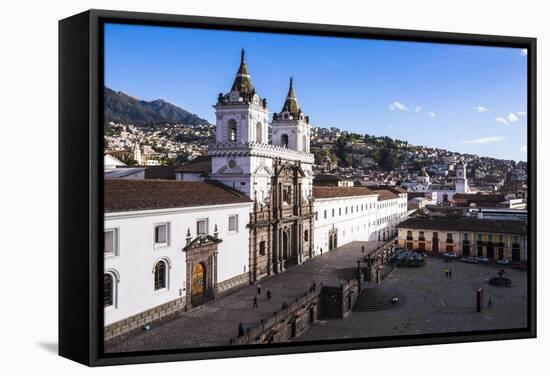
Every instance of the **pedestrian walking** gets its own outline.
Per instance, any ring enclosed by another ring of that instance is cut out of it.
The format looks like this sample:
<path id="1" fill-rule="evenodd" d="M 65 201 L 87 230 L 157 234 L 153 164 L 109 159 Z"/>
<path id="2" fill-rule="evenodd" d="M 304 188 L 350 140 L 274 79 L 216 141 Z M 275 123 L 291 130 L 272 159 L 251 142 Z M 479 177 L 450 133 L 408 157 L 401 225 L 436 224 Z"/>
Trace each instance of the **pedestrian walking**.
<path id="1" fill-rule="evenodd" d="M 452 269 L 449 269 L 449 278 L 452 278 Z"/>
<path id="2" fill-rule="evenodd" d="M 257 308 L 258 306 L 258 299 L 256 295 L 253 300 L 253 308 Z"/>
<path id="3" fill-rule="evenodd" d="M 258 295 L 261 295 L 261 286 L 259 283 L 257 286 Z"/>
<path id="4" fill-rule="evenodd" d="M 284 310 L 288 308 L 288 306 L 286 302 L 283 302 L 282 306 L 282 310 Z"/>
<path id="5" fill-rule="evenodd" d="M 448 277 L 449 275 L 449 269 L 447 268 L 444 269 L 445 273 L 445 276 Z"/>
<path id="6" fill-rule="evenodd" d="M 491 308 L 492 306 L 492 302 L 490 297 L 488 300 L 488 308 Z"/>
<path id="7" fill-rule="evenodd" d="M 269 289 L 267 289 L 267 294 L 266 292 L 267 296 L 267 299 L 270 300 L 272 296 L 271 290 Z"/>
<path id="8" fill-rule="evenodd" d="M 238 337 L 242 337 L 244 334 L 244 327 L 242 323 L 243 322 L 240 322 L 238 328 Z"/>

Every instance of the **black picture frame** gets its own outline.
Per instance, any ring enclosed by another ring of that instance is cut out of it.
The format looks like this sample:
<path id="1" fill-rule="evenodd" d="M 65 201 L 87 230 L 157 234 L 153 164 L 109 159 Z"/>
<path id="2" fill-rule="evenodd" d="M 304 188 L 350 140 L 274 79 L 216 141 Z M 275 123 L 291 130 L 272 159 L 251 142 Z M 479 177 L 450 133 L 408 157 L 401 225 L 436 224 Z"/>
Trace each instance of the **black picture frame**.
<path id="1" fill-rule="evenodd" d="M 59 21 L 59 350 L 59 355 L 89 366 L 220 358 L 406 346 L 528 338 L 536 338 L 536 63 L 536 38 L 451 33 L 268 21 L 98 10 L 90 10 Z M 329 340 L 306 344 L 284 343 L 262 346 L 246 346 L 109 354 L 103 352 L 103 312 L 101 289 L 103 266 L 103 254 L 99 250 L 102 242 L 103 220 L 102 174 L 103 162 L 102 146 L 103 86 L 103 41 L 102 26 L 105 22 L 182 27 L 360 38 L 522 48 L 528 50 L 528 217 L 529 254 L 528 283 L 528 324 L 526 330 L 483 331 L 352 340 Z"/>

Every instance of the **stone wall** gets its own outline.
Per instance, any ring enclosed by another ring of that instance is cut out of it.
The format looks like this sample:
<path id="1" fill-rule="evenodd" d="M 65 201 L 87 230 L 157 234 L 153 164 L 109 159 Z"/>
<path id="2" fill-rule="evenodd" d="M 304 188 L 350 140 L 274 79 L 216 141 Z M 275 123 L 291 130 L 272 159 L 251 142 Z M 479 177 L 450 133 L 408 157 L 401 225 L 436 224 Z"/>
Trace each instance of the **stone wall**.
<path id="1" fill-rule="evenodd" d="M 307 330 L 311 325 L 317 321 L 318 313 L 318 307 L 319 289 L 315 289 L 292 303 L 286 308 L 274 313 L 270 318 L 263 320 L 257 325 L 251 328 L 248 328 L 242 336 L 230 339 L 229 343 L 233 345 L 254 344 L 260 344 L 276 342 L 286 342 L 298 336 Z"/>
<path id="2" fill-rule="evenodd" d="M 320 318 L 325 319 L 336 319 L 345 318 L 351 311 L 361 291 L 361 286 L 359 280 L 353 279 L 339 286 L 322 286 L 319 299 L 320 313 Z"/>
<path id="3" fill-rule="evenodd" d="M 158 306 L 143 312 L 107 326 L 104 329 L 104 340 L 105 342 L 113 340 L 115 338 L 130 334 L 135 331 L 142 330 L 145 324 L 150 324 L 162 320 L 166 320 L 171 318 L 181 311 L 185 309 L 185 297 L 183 297 Z"/>
<path id="4" fill-rule="evenodd" d="M 249 274 L 247 273 L 243 273 L 227 280 L 218 283 L 217 286 L 217 293 L 222 293 L 231 289 L 245 285 L 249 283 Z"/>
<path id="5" fill-rule="evenodd" d="M 279 342 L 287 342 L 300 335 L 306 331 L 322 317 L 343 318 L 349 314 L 359 295 L 361 287 L 359 280 L 353 279 L 336 287 L 328 286 L 323 286 L 320 288 L 315 288 L 283 309 L 274 313 L 270 318 L 263 320 L 256 326 L 246 329 L 243 335 L 239 337 L 231 338 L 229 342 L 231 345 L 260 344 Z M 332 301 L 337 304 L 330 303 L 326 303 L 327 294 L 335 294 L 340 298 Z M 325 299 L 325 305 L 320 304 L 323 299 Z"/>
<path id="6" fill-rule="evenodd" d="M 143 330 L 143 327 L 147 324 L 157 323 L 161 321 L 168 320 L 176 316 L 180 312 L 190 308 L 186 305 L 185 296 L 174 300 L 135 315 L 107 326 L 104 329 L 104 341 L 108 342 L 115 339 L 119 339 L 136 331 Z M 241 286 L 246 285 L 249 281 L 249 276 L 247 272 L 222 282 L 217 285 L 217 292 L 222 293 Z"/>

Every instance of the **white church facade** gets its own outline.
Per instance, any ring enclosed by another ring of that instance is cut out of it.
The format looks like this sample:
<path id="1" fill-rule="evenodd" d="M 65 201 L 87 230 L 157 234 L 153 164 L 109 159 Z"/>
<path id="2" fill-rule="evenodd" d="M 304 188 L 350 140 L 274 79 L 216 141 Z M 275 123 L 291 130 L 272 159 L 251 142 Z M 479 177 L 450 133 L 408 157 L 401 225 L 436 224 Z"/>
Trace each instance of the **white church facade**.
<path id="1" fill-rule="evenodd" d="M 364 187 L 313 187 L 313 156 L 310 152 L 311 123 L 299 107 L 292 79 L 282 110 L 270 116 L 267 101 L 256 92 L 246 65 L 243 51 L 239 68 L 229 94 L 219 94 L 216 105 L 216 140 L 207 150 L 211 166 L 209 175 L 199 178 L 197 174 L 180 174 L 180 181 L 105 179 L 104 313 L 105 336 L 107 340 L 183 310 L 189 310 L 215 298 L 229 289 L 255 282 L 352 241 L 389 240 L 397 234 L 397 224 L 407 218 L 407 194 L 403 189 L 387 187 L 372 189 Z"/>
<path id="2" fill-rule="evenodd" d="M 459 161 L 455 168 L 456 174 L 453 184 L 434 184 L 424 168 L 422 169 L 413 182 L 404 183 L 402 186 L 407 188 L 408 192 L 422 192 L 428 194 L 435 194 L 437 199 L 436 200 L 437 204 L 441 204 L 452 200 L 455 194 L 473 193 L 471 189 L 470 189 L 467 177 L 467 166 L 465 161 Z"/>

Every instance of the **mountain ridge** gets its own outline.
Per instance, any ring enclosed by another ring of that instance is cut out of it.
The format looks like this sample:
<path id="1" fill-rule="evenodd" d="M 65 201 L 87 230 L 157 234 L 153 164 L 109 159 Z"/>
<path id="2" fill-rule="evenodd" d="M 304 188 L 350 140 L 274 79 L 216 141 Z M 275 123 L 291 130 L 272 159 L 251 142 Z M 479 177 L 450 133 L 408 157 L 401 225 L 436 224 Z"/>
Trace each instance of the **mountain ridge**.
<path id="1" fill-rule="evenodd" d="M 143 126 L 169 123 L 174 124 L 199 125 L 205 125 L 210 124 L 208 121 L 180 107 L 160 99 L 149 101 L 141 100 L 123 92 L 113 90 L 105 86 L 104 89 L 104 120 L 107 122 L 112 122 L 124 124 L 133 124 L 137 126 Z"/>

